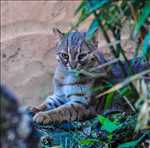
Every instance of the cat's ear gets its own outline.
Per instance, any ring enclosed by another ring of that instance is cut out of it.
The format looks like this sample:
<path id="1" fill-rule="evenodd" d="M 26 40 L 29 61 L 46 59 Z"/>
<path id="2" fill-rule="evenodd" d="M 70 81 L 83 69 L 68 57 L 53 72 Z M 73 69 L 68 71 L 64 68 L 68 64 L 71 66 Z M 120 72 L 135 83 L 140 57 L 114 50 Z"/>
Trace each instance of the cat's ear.
<path id="1" fill-rule="evenodd" d="M 96 29 L 96 30 L 93 37 L 92 36 L 91 40 L 93 44 L 97 49 L 98 45 L 98 41 L 99 29 Z"/>
<path id="2" fill-rule="evenodd" d="M 55 28 L 53 28 L 53 32 L 55 36 L 56 35 L 59 39 L 62 39 L 63 38 L 65 34 L 60 31 L 59 29 Z"/>

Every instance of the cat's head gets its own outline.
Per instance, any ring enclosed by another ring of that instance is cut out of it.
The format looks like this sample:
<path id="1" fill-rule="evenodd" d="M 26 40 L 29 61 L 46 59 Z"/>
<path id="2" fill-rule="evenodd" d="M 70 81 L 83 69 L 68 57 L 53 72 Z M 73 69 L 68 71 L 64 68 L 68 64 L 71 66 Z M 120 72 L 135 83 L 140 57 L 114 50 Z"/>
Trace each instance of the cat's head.
<path id="1" fill-rule="evenodd" d="M 92 52 L 96 50 L 98 45 L 97 38 L 97 32 L 96 34 L 91 40 L 87 40 L 86 37 L 86 33 L 84 32 L 77 32 L 79 31 L 70 32 L 67 34 L 62 33 L 62 32 L 57 29 L 52 30 L 54 31 L 55 35 L 59 36 L 59 41 L 56 47 L 56 50 L 57 58 L 60 64 L 69 69 L 78 69 L 76 70 L 85 69 L 96 65 L 97 59 L 95 55 L 96 54 L 91 54 Z"/>

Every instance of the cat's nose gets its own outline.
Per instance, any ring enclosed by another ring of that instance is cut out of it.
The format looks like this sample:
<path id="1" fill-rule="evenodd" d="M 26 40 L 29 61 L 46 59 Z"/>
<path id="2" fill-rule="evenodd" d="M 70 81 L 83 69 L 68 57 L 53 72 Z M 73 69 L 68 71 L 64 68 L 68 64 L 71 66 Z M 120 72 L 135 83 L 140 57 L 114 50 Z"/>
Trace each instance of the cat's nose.
<path id="1" fill-rule="evenodd" d="M 72 69 L 76 68 L 76 64 L 77 66 L 76 62 L 72 62 L 71 61 L 70 66 Z"/>

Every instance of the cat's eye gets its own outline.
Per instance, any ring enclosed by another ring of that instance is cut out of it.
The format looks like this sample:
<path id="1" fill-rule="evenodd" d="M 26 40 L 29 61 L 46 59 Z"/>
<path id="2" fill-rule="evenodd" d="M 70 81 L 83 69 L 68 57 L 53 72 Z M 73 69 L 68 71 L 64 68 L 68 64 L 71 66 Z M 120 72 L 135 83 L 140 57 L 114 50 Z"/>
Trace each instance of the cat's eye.
<path id="1" fill-rule="evenodd" d="M 61 55 L 60 53 L 61 57 L 68 60 L 69 58 L 68 54 L 66 53 L 61 53 Z"/>
<path id="2" fill-rule="evenodd" d="M 87 54 L 85 52 L 84 54 L 80 54 L 78 57 L 79 60 L 81 60 L 87 56 Z"/>

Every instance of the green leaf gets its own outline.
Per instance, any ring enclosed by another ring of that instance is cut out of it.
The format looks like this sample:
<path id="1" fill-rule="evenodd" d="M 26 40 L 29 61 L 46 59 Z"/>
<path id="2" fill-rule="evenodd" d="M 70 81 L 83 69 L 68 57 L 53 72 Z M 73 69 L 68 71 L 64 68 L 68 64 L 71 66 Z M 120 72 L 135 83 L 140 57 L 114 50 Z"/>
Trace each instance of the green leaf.
<path id="1" fill-rule="evenodd" d="M 142 27 L 145 22 L 145 20 L 149 17 L 150 13 L 150 1 L 145 1 L 145 4 L 143 10 L 139 16 L 137 20 L 135 25 L 133 34 L 133 38 L 135 38 L 135 37 L 139 31 L 141 27 Z"/>
<path id="2" fill-rule="evenodd" d="M 82 1 L 79 7 L 77 8 L 76 13 L 80 13 L 79 12 L 81 13 L 77 23 L 76 22 L 75 27 L 79 26 L 79 24 L 80 24 L 92 14 L 93 14 L 93 12 L 97 10 L 98 9 L 99 9 L 104 6 L 104 3 L 105 5 L 108 1 L 109 0 L 97 1 L 99 0 L 94 0 L 90 1 L 86 0 L 87 1 Z"/>
<path id="3" fill-rule="evenodd" d="M 95 19 L 94 19 L 91 24 L 87 32 L 86 37 L 89 41 L 93 36 L 95 32 L 99 26 L 99 24 L 97 20 Z"/>
<path id="4" fill-rule="evenodd" d="M 90 16 L 90 14 L 83 9 L 81 12 L 81 13 L 77 22 L 74 26 L 74 27 L 78 27 L 82 22 Z"/>
<path id="5" fill-rule="evenodd" d="M 100 92 L 101 91 L 106 87 L 102 86 L 96 86 L 98 87 L 91 88 L 92 92 L 94 93 L 95 92 Z"/>
<path id="6" fill-rule="evenodd" d="M 83 139 L 85 140 L 81 140 L 80 143 L 80 144 L 87 145 L 91 145 L 97 142 L 99 142 L 95 139 Z"/>
<path id="7" fill-rule="evenodd" d="M 119 125 L 116 124 L 112 122 L 112 121 L 105 117 L 101 115 L 98 115 L 98 119 L 99 121 L 102 125 L 101 129 L 102 127 L 102 129 L 107 131 L 107 132 L 111 133 L 120 127 L 119 126 Z"/>
<path id="8" fill-rule="evenodd" d="M 131 82 L 135 80 L 140 78 L 142 76 L 146 74 L 150 73 L 150 69 L 143 71 L 139 73 L 129 77 L 130 78 L 125 79 L 124 81 L 115 85 L 111 88 L 104 92 L 103 92 L 97 96 L 95 97 L 98 98 L 105 95 L 118 90 L 129 84 Z"/>
<path id="9" fill-rule="evenodd" d="M 124 143 L 119 145 L 118 148 L 133 148 L 137 146 L 143 139 L 145 137 L 145 133 L 144 135 L 142 135 L 139 139 L 129 142 Z"/>
<path id="10" fill-rule="evenodd" d="M 88 0 L 87 7 L 88 5 L 89 13 L 90 13 L 95 11 L 100 8 L 104 6 L 104 4 L 105 4 L 109 1 L 107 0 Z"/>
<path id="11" fill-rule="evenodd" d="M 150 52 L 150 32 L 148 32 L 144 39 L 144 41 L 142 51 L 143 56 L 147 56 Z"/>
<path id="12" fill-rule="evenodd" d="M 113 94 L 115 93 L 111 92 L 113 93 L 109 93 L 106 97 L 104 109 L 108 109 L 109 108 L 111 104 L 113 99 Z"/>
<path id="13" fill-rule="evenodd" d="M 129 88 L 127 87 L 124 88 L 120 90 L 120 95 L 122 95 L 123 96 L 128 94 L 129 92 Z"/>
<path id="14" fill-rule="evenodd" d="M 82 1 L 75 11 L 75 15 L 81 11 L 82 11 L 82 10 L 84 6 L 86 1 L 84 0 L 82 0 Z"/>
<path id="15" fill-rule="evenodd" d="M 109 134 L 108 137 L 109 140 L 111 141 L 113 137 L 113 135 L 111 134 Z"/>

